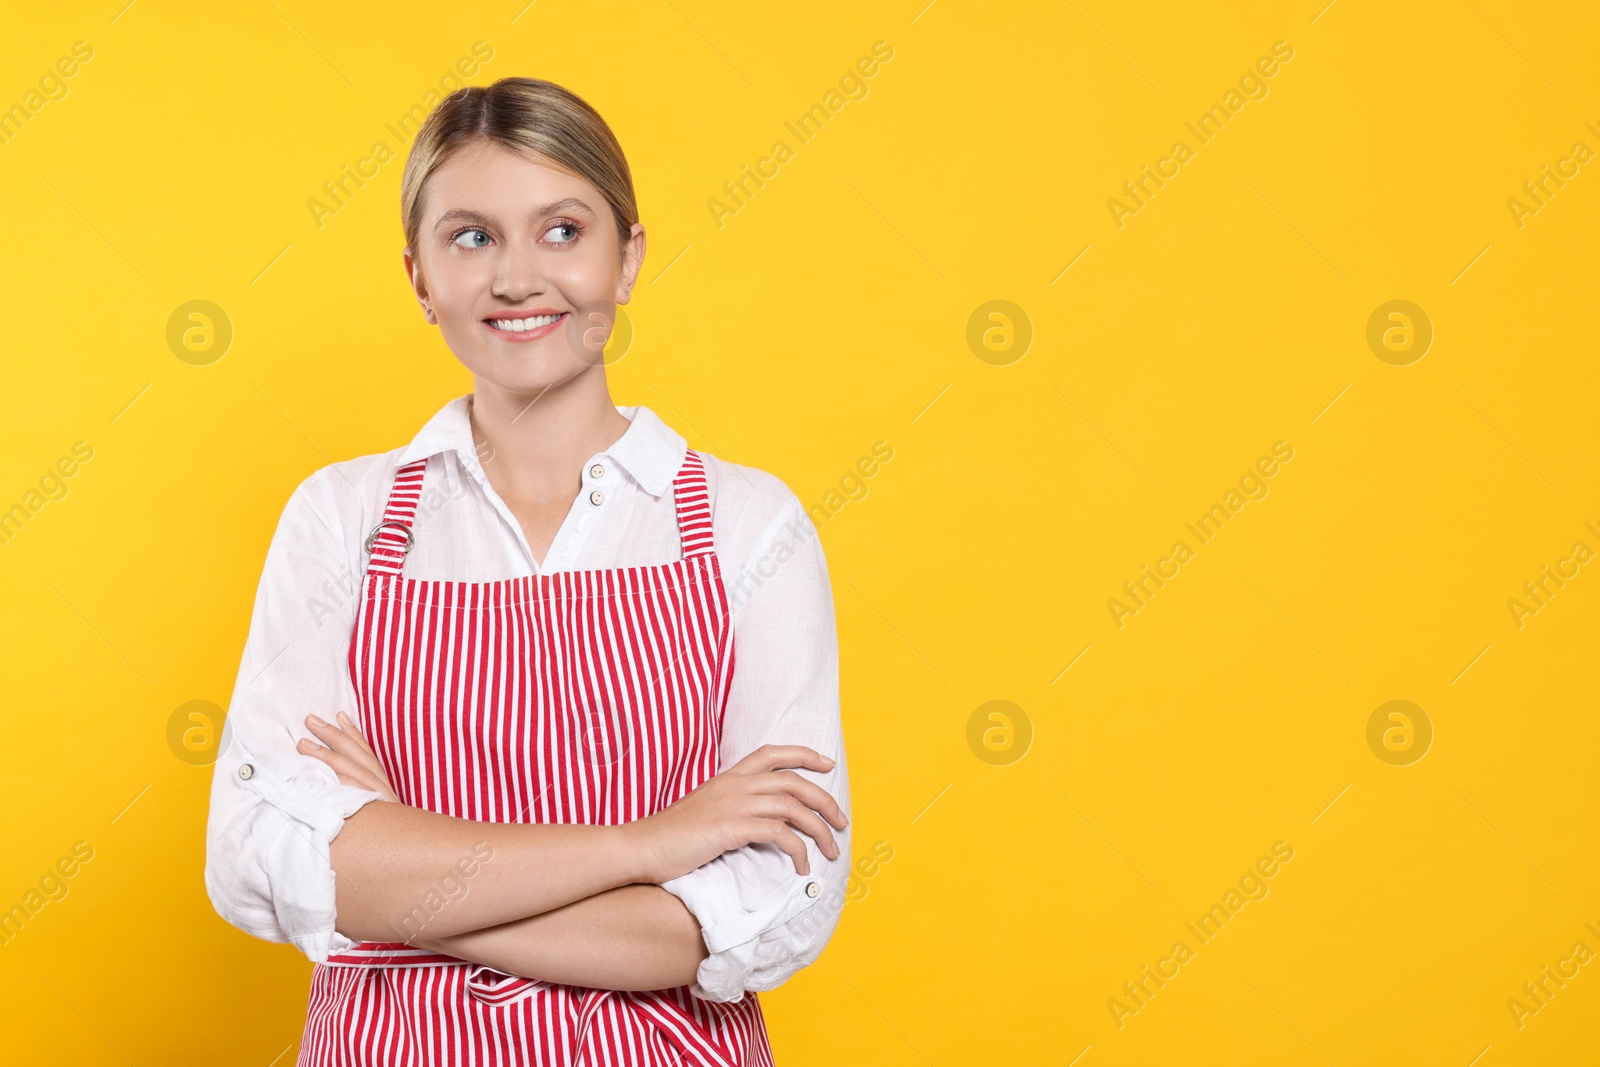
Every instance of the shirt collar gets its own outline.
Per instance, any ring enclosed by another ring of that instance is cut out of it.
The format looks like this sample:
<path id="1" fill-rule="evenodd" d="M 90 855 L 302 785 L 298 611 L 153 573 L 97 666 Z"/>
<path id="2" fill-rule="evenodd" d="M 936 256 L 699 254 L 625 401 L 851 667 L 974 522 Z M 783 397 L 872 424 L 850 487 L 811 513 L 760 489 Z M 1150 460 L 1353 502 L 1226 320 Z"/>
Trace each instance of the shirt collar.
<path id="1" fill-rule="evenodd" d="M 641 405 L 617 405 L 616 410 L 630 421 L 629 427 L 616 442 L 592 459 L 610 458 L 652 496 L 659 497 L 668 490 L 686 455 L 687 441 L 648 407 Z M 472 435 L 466 394 L 450 401 L 425 424 L 399 457 L 399 465 L 403 466 L 415 460 L 453 451 L 466 470 L 482 473 Z"/>

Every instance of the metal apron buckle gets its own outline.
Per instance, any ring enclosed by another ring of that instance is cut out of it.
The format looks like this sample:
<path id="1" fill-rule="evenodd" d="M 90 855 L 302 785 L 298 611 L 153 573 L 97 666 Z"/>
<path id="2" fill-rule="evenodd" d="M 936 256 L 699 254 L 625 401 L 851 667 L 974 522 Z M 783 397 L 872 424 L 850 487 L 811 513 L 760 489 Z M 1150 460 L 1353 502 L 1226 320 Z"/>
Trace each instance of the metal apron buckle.
<path id="1" fill-rule="evenodd" d="M 380 531 L 385 527 L 397 527 L 405 534 L 405 541 L 401 550 L 403 554 L 408 553 L 414 543 L 414 536 L 409 525 L 398 520 L 382 520 L 375 526 L 364 542 L 364 547 L 367 553 L 371 554 L 376 539 Z"/>

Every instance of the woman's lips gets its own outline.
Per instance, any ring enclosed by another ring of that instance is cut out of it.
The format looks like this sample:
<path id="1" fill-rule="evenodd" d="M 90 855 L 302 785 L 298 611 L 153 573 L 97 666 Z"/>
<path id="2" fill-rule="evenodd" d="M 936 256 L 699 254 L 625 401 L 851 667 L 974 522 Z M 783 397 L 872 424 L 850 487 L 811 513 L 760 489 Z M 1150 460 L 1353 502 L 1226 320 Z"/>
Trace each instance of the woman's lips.
<path id="1" fill-rule="evenodd" d="M 522 342 L 537 340 L 553 332 L 565 322 L 569 313 L 564 312 L 552 322 L 534 329 L 525 331 L 514 331 L 502 329 L 497 326 L 490 320 L 484 320 L 484 325 L 493 335 L 509 341 Z"/>

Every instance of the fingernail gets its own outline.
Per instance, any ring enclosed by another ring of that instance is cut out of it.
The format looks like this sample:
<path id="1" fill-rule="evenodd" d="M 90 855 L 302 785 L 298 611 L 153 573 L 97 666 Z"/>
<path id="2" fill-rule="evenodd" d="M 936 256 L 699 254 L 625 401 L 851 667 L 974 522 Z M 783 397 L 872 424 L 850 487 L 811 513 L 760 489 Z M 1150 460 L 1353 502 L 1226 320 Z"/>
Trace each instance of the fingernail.
<path id="1" fill-rule="evenodd" d="M 337 715 L 338 719 L 341 723 L 348 723 L 351 721 L 344 711 L 340 710 Z"/>
<path id="2" fill-rule="evenodd" d="M 327 723 L 315 714 L 307 715 L 307 721 L 312 725 L 318 727 L 323 727 L 327 725 Z"/>
<path id="3" fill-rule="evenodd" d="M 826 756 L 821 756 L 822 760 L 826 766 L 830 768 L 834 766 L 836 762 L 834 759 Z"/>

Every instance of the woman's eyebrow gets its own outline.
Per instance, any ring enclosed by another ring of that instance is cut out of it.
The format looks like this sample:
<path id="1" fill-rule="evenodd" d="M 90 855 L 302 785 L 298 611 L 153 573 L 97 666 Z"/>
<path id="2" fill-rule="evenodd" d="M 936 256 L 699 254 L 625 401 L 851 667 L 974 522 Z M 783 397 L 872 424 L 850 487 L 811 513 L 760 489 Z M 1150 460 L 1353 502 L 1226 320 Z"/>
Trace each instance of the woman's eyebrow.
<path id="1" fill-rule="evenodd" d="M 494 222 L 492 218 L 476 210 L 459 208 L 447 211 L 440 216 L 435 225 L 436 231 L 454 223 L 463 222 L 488 225 Z M 569 197 L 549 204 L 536 207 L 529 213 L 532 218 L 541 217 L 561 211 L 577 209 L 592 215 L 594 210 L 579 198 Z"/>

